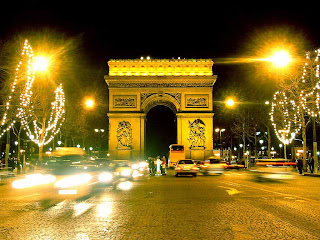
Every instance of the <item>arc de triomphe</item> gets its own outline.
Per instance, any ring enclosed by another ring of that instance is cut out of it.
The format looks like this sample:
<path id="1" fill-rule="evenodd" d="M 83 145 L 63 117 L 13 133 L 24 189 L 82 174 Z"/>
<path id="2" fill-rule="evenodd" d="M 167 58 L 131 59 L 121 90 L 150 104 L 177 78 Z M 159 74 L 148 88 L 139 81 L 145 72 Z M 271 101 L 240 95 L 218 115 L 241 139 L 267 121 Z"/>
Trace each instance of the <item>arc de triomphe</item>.
<path id="1" fill-rule="evenodd" d="M 213 61 L 210 59 L 122 59 L 108 61 L 109 69 L 109 75 L 105 75 L 105 80 L 108 85 L 109 91 L 109 110 L 108 114 L 109 122 L 109 153 L 116 159 L 144 158 L 145 151 L 146 131 L 146 116 L 149 110 L 158 105 L 164 105 L 170 108 L 177 116 L 177 143 L 185 145 L 186 153 L 186 158 L 201 159 L 213 155 L 213 117 L 212 94 L 213 86 L 217 78 L 212 71 Z"/>

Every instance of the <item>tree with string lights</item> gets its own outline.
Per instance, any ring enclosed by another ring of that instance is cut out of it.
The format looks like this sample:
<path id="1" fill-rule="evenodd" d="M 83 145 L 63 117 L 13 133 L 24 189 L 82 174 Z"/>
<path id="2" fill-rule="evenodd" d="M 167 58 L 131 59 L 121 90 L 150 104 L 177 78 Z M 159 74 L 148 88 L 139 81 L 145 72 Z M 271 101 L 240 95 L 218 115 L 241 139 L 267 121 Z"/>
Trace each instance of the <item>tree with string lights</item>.
<path id="1" fill-rule="evenodd" d="M 64 120 L 65 110 L 64 105 L 65 101 L 64 92 L 61 84 L 57 87 L 52 83 L 49 80 L 42 83 L 36 82 L 37 76 L 36 71 L 45 64 L 42 58 L 42 63 L 36 62 L 31 45 L 29 44 L 28 40 L 25 40 L 21 54 L 19 63 L 15 69 L 15 76 L 11 84 L 11 90 L 5 103 L 6 108 L 4 114 L 0 123 L 1 127 L 0 138 L 11 129 L 19 121 L 21 125 L 24 128 L 29 139 L 39 146 L 39 159 L 42 159 L 43 146 L 49 143 L 60 130 L 60 128 Z M 52 87 L 56 87 L 54 93 L 51 92 Z M 22 86 L 24 87 L 17 88 L 17 86 Z M 50 92 L 51 94 L 53 98 L 50 98 Z"/>
<path id="2" fill-rule="evenodd" d="M 313 123 L 313 153 L 316 165 L 317 163 L 317 145 L 315 127 L 315 121 L 320 115 L 320 93 L 319 64 L 320 49 L 311 52 L 307 52 L 305 62 L 301 70 L 299 70 L 300 74 L 293 76 L 287 76 L 288 81 L 284 84 L 280 84 L 280 90 L 275 93 L 270 114 L 272 123 L 277 136 L 281 142 L 282 142 L 286 145 L 294 140 L 295 136 L 300 130 L 302 131 L 303 149 L 303 159 L 305 167 L 307 155 L 306 152 L 306 126 L 311 120 Z"/>

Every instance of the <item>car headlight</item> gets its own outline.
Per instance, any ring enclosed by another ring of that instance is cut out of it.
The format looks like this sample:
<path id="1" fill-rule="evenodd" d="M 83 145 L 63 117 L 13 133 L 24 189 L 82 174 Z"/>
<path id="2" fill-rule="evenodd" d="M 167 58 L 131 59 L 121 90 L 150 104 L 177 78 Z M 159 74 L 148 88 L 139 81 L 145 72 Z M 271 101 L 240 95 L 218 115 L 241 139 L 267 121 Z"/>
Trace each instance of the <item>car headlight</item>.
<path id="1" fill-rule="evenodd" d="M 139 164 L 135 163 L 134 165 L 133 163 L 131 167 L 133 167 L 131 168 L 135 170 L 139 168 Z"/>
<path id="2" fill-rule="evenodd" d="M 61 188 L 65 188 L 74 187 L 83 184 L 88 183 L 91 179 L 92 178 L 90 174 L 79 174 L 81 175 L 76 175 L 64 178 L 56 182 L 55 181 L 55 186 Z"/>
<path id="3" fill-rule="evenodd" d="M 131 170 L 129 169 L 124 169 L 123 171 L 122 169 L 121 175 L 124 176 L 130 176 L 131 174 Z"/>
<path id="4" fill-rule="evenodd" d="M 22 189 L 30 187 L 39 186 L 39 185 L 52 183 L 56 180 L 55 176 L 51 175 L 35 174 L 29 174 L 31 175 L 26 175 L 24 179 L 16 180 L 12 182 L 12 187 L 16 189 Z"/>
<path id="5" fill-rule="evenodd" d="M 99 181 L 103 182 L 107 182 L 111 181 L 113 177 L 111 173 L 107 172 L 99 174 L 98 178 L 99 180 Z"/>

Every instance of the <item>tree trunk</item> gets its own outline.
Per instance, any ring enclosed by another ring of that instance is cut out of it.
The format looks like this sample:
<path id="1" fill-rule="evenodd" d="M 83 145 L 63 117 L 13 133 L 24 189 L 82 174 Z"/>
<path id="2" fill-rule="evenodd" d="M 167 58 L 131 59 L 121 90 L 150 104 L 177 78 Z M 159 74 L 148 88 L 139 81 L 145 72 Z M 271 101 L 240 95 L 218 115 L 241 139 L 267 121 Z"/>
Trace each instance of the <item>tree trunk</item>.
<path id="1" fill-rule="evenodd" d="M 45 122 L 46 118 L 44 118 L 43 121 L 42 126 L 42 130 L 40 135 L 39 144 L 39 159 L 40 163 L 42 162 L 43 158 L 43 147 L 44 139 L 45 135 L 44 137 L 45 129 L 46 129 L 45 126 Z"/>
<path id="2" fill-rule="evenodd" d="M 268 125 L 267 129 L 268 139 L 268 159 L 271 159 L 271 137 L 270 132 L 270 128 Z"/>
<path id="3" fill-rule="evenodd" d="M 307 148 L 306 144 L 307 146 L 306 127 L 305 119 L 303 117 L 302 120 L 302 133 L 303 149 L 303 154 L 302 159 L 303 157 L 303 165 L 305 170 L 307 167 L 306 159 L 307 157 Z"/>

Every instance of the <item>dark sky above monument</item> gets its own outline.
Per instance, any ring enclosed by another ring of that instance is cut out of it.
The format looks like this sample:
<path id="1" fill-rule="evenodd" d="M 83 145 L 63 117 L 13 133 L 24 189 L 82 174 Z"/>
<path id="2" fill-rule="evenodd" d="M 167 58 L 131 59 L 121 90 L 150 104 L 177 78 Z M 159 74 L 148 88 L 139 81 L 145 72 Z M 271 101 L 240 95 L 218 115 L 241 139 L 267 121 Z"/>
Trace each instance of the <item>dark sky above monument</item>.
<path id="1" fill-rule="evenodd" d="M 228 57 L 245 54 L 244 50 L 257 33 L 283 27 L 294 33 L 298 34 L 312 45 L 318 46 L 320 41 L 318 13 L 319 3 L 313 4 L 294 3 L 264 2 L 226 1 L 200 1 L 194 2 L 178 1 L 155 1 L 151 2 L 129 1 L 32 1 L 16 2 L 9 3 L 1 12 L 0 31 L 1 39 L 17 34 L 39 31 L 44 28 L 51 28 L 71 36 L 81 36 L 82 44 L 88 55 L 96 63 L 105 62 L 111 58 L 136 58 L 146 55 L 156 58 L 170 58 L 174 57 L 195 58 L 209 58 Z"/>
<path id="2" fill-rule="evenodd" d="M 0 19 L 0 39 L 5 41 L 16 35 L 27 37 L 49 29 L 58 34 L 63 34 L 78 41 L 81 49 L 81 53 L 88 62 L 86 68 L 101 69 L 101 77 L 95 78 L 99 83 L 104 84 L 103 75 L 107 73 L 107 63 L 108 59 L 125 58 L 139 58 L 144 55 L 153 58 L 212 58 L 215 62 L 213 72 L 219 76 L 214 88 L 214 97 L 221 100 L 230 93 L 238 94 L 244 86 L 243 92 L 248 93 L 247 88 L 254 90 L 246 95 L 253 98 L 257 97 L 259 101 L 271 97 L 274 84 L 270 84 L 268 77 L 258 72 L 254 64 L 234 64 L 238 58 L 259 54 L 259 48 L 266 44 L 279 41 L 298 45 L 303 52 L 320 46 L 319 15 L 319 3 L 286 2 L 286 3 L 267 1 L 263 2 L 241 1 L 140 1 L 34 1 L 30 0 L 22 3 L 14 1 L 8 2 L 2 7 Z"/>

